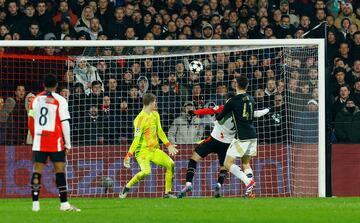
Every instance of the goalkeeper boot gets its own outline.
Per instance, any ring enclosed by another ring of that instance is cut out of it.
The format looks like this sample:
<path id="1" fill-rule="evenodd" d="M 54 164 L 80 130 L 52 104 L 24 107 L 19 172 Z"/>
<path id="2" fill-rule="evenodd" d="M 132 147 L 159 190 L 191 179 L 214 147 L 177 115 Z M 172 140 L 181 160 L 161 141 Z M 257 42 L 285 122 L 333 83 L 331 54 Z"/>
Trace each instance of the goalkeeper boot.
<path id="1" fill-rule="evenodd" d="M 76 206 L 71 205 L 68 203 L 64 204 L 61 204 L 60 209 L 60 211 L 76 212 L 80 212 L 81 210 L 81 209 L 74 207 Z"/>
<path id="2" fill-rule="evenodd" d="M 169 193 L 165 193 L 163 197 L 164 198 L 177 198 L 177 196 L 173 195 L 175 194 Z"/>
<path id="3" fill-rule="evenodd" d="M 33 212 L 37 212 L 40 211 L 40 205 L 39 201 L 33 201 L 32 206 L 32 210 Z"/>
<path id="4" fill-rule="evenodd" d="M 245 193 L 244 194 L 244 198 L 255 198 L 254 190 L 256 186 L 255 181 L 253 180 L 251 180 L 249 184 L 246 187 Z"/>
<path id="5" fill-rule="evenodd" d="M 185 187 L 179 192 L 177 196 L 178 198 L 182 198 L 186 196 L 184 195 L 188 192 L 191 192 L 193 188 L 192 189 L 192 184 L 188 182 L 187 182 Z"/>
<path id="6" fill-rule="evenodd" d="M 217 183 L 215 187 L 214 194 L 214 198 L 220 198 L 221 197 L 220 193 L 221 185 L 220 183 Z"/>
<path id="7" fill-rule="evenodd" d="M 130 189 L 125 186 L 126 187 L 123 187 L 119 195 L 120 196 L 118 197 L 123 199 L 124 197 L 125 199 Z"/>

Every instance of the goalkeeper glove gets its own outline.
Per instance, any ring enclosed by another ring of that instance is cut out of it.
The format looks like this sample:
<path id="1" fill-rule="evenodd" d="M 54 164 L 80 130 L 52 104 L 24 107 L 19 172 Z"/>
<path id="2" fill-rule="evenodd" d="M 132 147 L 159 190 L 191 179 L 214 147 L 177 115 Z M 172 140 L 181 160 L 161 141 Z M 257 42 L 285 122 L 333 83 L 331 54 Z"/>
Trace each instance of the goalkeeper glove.
<path id="1" fill-rule="evenodd" d="M 171 145 L 167 147 L 168 151 L 170 155 L 176 155 L 178 152 L 177 148 L 176 150 L 176 145 Z"/>
<path id="2" fill-rule="evenodd" d="M 130 163 L 132 154 L 131 152 L 128 152 L 126 156 L 124 158 L 123 164 L 125 168 L 130 168 L 131 167 Z"/>

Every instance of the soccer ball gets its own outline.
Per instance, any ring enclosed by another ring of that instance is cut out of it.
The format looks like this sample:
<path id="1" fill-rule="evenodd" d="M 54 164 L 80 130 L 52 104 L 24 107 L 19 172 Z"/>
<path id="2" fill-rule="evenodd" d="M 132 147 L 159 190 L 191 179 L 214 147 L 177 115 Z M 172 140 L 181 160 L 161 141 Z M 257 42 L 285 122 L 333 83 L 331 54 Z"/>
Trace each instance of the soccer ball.
<path id="1" fill-rule="evenodd" d="M 201 62 L 197 60 L 192 61 L 189 65 L 189 70 L 194 73 L 199 73 L 203 70 L 203 66 Z"/>

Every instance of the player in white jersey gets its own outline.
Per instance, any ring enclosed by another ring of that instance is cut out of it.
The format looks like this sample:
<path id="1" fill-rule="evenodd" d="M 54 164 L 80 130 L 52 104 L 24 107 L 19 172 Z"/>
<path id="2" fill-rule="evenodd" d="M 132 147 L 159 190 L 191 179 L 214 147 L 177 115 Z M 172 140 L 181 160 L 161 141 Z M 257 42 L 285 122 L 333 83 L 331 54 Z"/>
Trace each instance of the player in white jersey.
<path id="1" fill-rule="evenodd" d="M 192 183 L 194 175 L 196 170 L 197 162 L 204 158 L 211 153 L 216 153 L 218 156 L 220 166 L 220 170 L 216 186 L 215 185 L 214 196 L 216 198 L 220 197 L 220 190 L 222 186 L 227 175 L 227 171 L 224 166 L 224 161 L 226 156 L 227 150 L 231 143 L 234 139 L 236 134 L 236 130 L 232 116 L 229 115 L 218 121 L 216 119 L 214 122 L 214 127 L 209 137 L 202 141 L 195 149 L 189 161 L 188 166 L 186 177 L 186 182 L 185 186 L 178 194 L 178 198 L 184 197 L 186 193 L 192 191 Z M 191 114 L 196 115 L 212 115 L 220 113 L 224 107 L 223 104 L 221 107 L 217 106 L 213 108 L 209 108 L 199 109 L 194 111 L 190 111 Z M 265 110 L 255 111 L 255 117 L 260 117 L 268 113 L 270 109 L 263 109 Z"/>
<path id="2" fill-rule="evenodd" d="M 65 99 L 55 92 L 57 85 L 57 81 L 55 75 L 46 75 L 44 82 L 45 91 L 44 91 L 37 95 L 31 103 L 28 118 L 28 124 L 33 141 L 32 152 L 33 150 L 33 172 L 30 184 L 31 186 L 32 202 L 33 200 L 32 210 L 36 212 L 40 210 L 39 195 L 41 184 L 41 177 L 43 170 L 48 158 L 53 162 L 56 175 L 56 185 L 59 191 L 60 204 L 60 211 L 79 211 L 81 210 L 69 204 L 67 197 L 67 191 L 65 169 L 66 153 L 69 153 L 71 147 L 69 118 L 68 105 Z"/>

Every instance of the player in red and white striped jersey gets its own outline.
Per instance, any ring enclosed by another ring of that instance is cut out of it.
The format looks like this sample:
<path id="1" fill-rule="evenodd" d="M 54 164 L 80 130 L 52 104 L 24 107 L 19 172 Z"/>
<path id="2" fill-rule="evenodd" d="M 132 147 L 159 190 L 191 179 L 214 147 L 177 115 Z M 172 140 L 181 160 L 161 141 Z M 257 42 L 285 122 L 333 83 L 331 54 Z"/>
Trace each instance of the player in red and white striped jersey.
<path id="1" fill-rule="evenodd" d="M 59 191 L 59 195 L 61 203 L 60 210 L 65 211 L 79 211 L 81 210 L 69 204 L 67 200 L 67 191 L 65 171 L 66 154 L 71 150 L 70 130 L 68 104 L 64 98 L 55 92 L 57 85 L 57 81 L 55 75 L 48 75 L 45 77 L 44 84 L 45 90 L 36 96 L 30 105 L 30 110 L 28 116 L 28 124 L 33 141 L 33 172 L 31 180 L 31 189 L 33 204 L 32 211 L 40 211 L 39 194 L 41 186 L 41 177 L 43 170 L 48 158 L 49 157 L 53 164 L 56 174 L 56 185 Z"/>

